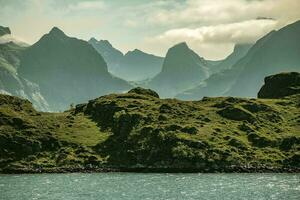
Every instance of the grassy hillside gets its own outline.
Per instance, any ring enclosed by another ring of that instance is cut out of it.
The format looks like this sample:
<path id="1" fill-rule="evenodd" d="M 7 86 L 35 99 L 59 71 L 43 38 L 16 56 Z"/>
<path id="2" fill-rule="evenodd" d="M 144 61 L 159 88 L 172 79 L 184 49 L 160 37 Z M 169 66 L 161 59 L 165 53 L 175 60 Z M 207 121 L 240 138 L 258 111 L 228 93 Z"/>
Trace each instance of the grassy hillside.
<path id="1" fill-rule="evenodd" d="M 182 101 L 174 99 L 160 99 L 155 92 L 139 88 L 124 94 L 113 94 L 97 98 L 63 113 L 44 113 L 35 111 L 29 101 L 5 95 L 0 95 L 0 172 L 46 172 L 115 170 L 134 171 L 144 170 L 149 171 L 199 171 L 203 172 L 222 171 L 300 171 L 300 145 L 300 118 L 299 109 L 300 95 L 298 94 L 279 99 L 250 99 L 226 97 L 222 98 L 205 98 L 200 101 Z"/>

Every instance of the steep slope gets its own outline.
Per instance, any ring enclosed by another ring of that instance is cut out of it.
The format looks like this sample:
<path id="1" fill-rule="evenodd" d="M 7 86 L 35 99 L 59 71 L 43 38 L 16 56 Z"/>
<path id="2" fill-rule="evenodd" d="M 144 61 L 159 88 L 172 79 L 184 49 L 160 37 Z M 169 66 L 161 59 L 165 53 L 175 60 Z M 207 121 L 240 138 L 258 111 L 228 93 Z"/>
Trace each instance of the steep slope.
<path id="1" fill-rule="evenodd" d="M 127 52 L 122 59 L 118 69 L 117 68 L 118 73 L 116 75 L 125 79 L 126 80 L 135 81 L 139 81 L 152 78 L 156 75 L 161 71 L 163 62 L 163 58 L 161 57 L 146 53 L 137 49 L 135 49 L 135 50 Z"/>
<path id="2" fill-rule="evenodd" d="M 43 95 L 46 99 L 51 107 L 52 110 L 66 110 L 71 103 L 78 103 L 86 101 L 91 98 L 108 93 L 125 91 L 129 89 L 130 85 L 125 81 L 114 77 L 108 73 L 106 63 L 100 54 L 89 44 L 85 41 L 66 36 L 60 29 L 54 27 L 49 33 L 45 35 L 36 43 L 24 51 L 21 60 L 21 65 L 19 71 L 20 75 L 29 80 L 39 84 Z"/>
<path id="3" fill-rule="evenodd" d="M 243 64 L 242 69 L 238 77 L 235 82 L 231 88 L 226 94 L 233 96 L 245 96 L 252 97 L 256 96 L 256 92 L 263 83 L 264 77 L 272 74 L 281 72 L 286 71 L 300 71 L 300 20 L 273 33 L 264 44 L 263 44 L 251 55 L 246 55 L 247 62 Z"/>
<path id="4" fill-rule="evenodd" d="M 249 172 L 266 171 L 285 172 L 300 172 L 300 153 L 299 105 L 300 93 L 280 99 L 252 99 L 228 97 L 224 98 L 206 98 L 201 101 L 182 101 L 174 99 L 160 99 L 154 91 L 137 88 L 125 94 L 112 94 L 97 98 L 63 113 L 41 113 L 34 110 L 29 102 L 15 97 L 0 95 L 0 172 L 31 172 L 96 171 L 110 170 L 133 171 L 158 171 L 181 172 L 187 171 L 210 172 Z"/>
<path id="5" fill-rule="evenodd" d="M 207 62 L 188 47 L 186 43 L 179 43 L 168 50 L 168 51 L 163 64 L 162 71 L 150 81 L 148 86 L 153 89 L 157 91 L 163 97 L 173 97 L 177 94 L 194 86 L 198 84 L 203 80 L 208 77 L 208 66 Z"/>
<path id="6" fill-rule="evenodd" d="M 20 56 L 22 52 L 26 49 L 26 47 L 20 46 L 12 42 L 9 42 L 0 44 L 0 93 L 4 94 L 8 94 L 28 99 L 33 103 L 36 109 L 46 111 L 49 109 L 47 103 L 44 98 L 41 94 L 38 85 L 27 80 L 18 75 L 17 70 L 19 66 L 20 62 Z M 2 30 L 0 30 L 1 33 L 6 33 L 2 35 L 9 35 L 10 33 L 9 27 Z M 1 36 L 0 39 L 1 41 Z"/>
<path id="7" fill-rule="evenodd" d="M 214 65 L 208 69 L 210 69 L 210 74 L 212 74 L 228 69 L 230 69 L 235 63 L 246 55 L 248 51 L 253 45 L 254 44 L 236 44 L 232 53 L 218 64 Z"/>
<path id="8" fill-rule="evenodd" d="M 237 63 L 247 62 L 241 58 L 247 54 L 252 45 L 248 44 L 238 44 L 234 46 L 234 51 L 225 59 L 217 65 L 210 66 L 211 75 L 197 86 L 191 89 L 185 91 L 175 96 L 180 99 L 187 100 L 195 100 L 200 99 L 205 96 L 209 96 L 211 97 L 218 96 L 222 96 L 231 86 L 241 71 L 240 64 L 236 67 L 232 67 Z"/>
<path id="9" fill-rule="evenodd" d="M 163 58 L 161 57 L 146 53 L 137 49 L 128 52 L 124 55 L 118 50 L 111 45 L 107 40 L 102 40 L 98 41 L 93 38 L 88 41 L 103 57 L 107 63 L 109 72 L 116 76 L 129 81 L 139 81 L 151 78 L 158 74 L 161 70 L 163 61 Z"/>
<path id="10" fill-rule="evenodd" d="M 49 107 L 47 102 L 41 94 L 40 90 L 38 85 L 31 82 L 19 76 L 15 73 L 11 71 L 7 70 L 7 68 L 3 68 L 0 62 L 0 94 L 7 94 L 27 99 L 33 102 L 35 108 L 42 111 L 49 111 Z"/>
<path id="11" fill-rule="evenodd" d="M 248 51 L 246 55 L 232 66 L 231 69 L 225 70 L 218 73 L 214 74 L 198 86 L 191 90 L 186 91 L 182 94 L 176 96 L 181 99 L 199 99 L 204 96 L 231 96 L 252 97 L 256 96 L 256 92 L 263 83 L 264 77 L 275 73 L 287 71 L 298 71 L 299 73 L 300 67 L 300 20 L 277 31 L 273 31 L 268 34 L 256 42 Z"/>
<path id="12" fill-rule="evenodd" d="M 92 38 L 88 41 L 97 51 L 97 52 L 101 54 L 108 66 L 108 71 L 113 74 L 116 75 L 118 69 L 121 62 L 121 60 L 123 57 L 123 53 L 117 49 L 112 46 L 107 40 L 102 40 L 98 41 L 94 38 Z"/>

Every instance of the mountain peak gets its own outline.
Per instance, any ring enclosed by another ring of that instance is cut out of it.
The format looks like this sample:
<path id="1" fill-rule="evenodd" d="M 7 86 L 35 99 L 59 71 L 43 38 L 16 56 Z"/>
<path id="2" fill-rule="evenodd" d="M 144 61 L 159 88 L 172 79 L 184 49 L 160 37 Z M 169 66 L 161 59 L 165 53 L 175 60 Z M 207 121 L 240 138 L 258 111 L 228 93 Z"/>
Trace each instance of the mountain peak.
<path id="1" fill-rule="evenodd" d="M 113 47 L 111 43 L 107 40 L 99 40 L 99 42 L 96 38 L 92 37 L 88 42 L 91 44 L 96 45 L 100 45 L 104 47 L 108 47 L 112 48 Z"/>
<path id="2" fill-rule="evenodd" d="M 7 35 L 7 34 L 11 34 L 11 32 L 9 28 L 10 27 L 6 27 L 0 26 L 0 36 Z"/>
<path id="3" fill-rule="evenodd" d="M 135 50 L 129 51 L 124 55 L 126 56 L 131 55 L 142 54 L 146 54 L 144 52 L 138 49 L 133 49 Z"/>
<path id="4" fill-rule="evenodd" d="M 172 47 L 173 48 L 175 48 L 178 49 L 176 48 L 181 49 L 189 49 L 189 48 L 186 42 L 181 42 L 177 44 Z"/>
<path id="5" fill-rule="evenodd" d="M 234 52 L 239 51 L 243 51 L 244 49 L 249 50 L 253 45 L 254 44 L 246 43 L 238 43 L 234 45 L 234 51 L 233 49 Z"/>
<path id="6" fill-rule="evenodd" d="M 57 27 L 53 27 L 49 33 L 50 35 L 61 36 L 65 36 L 65 34 L 62 30 Z"/>
<path id="7" fill-rule="evenodd" d="M 97 43 L 98 42 L 96 38 L 92 37 L 93 38 L 90 38 L 88 42 L 91 43 Z"/>
<path id="8" fill-rule="evenodd" d="M 131 52 L 136 54 L 137 53 L 144 53 L 144 52 L 138 49 L 135 49 Z"/>
<path id="9" fill-rule="evenodd" d="M 107 40 L 100 40 L 99 43 L 105 46 L 112 47 L 112 44 Z"/>

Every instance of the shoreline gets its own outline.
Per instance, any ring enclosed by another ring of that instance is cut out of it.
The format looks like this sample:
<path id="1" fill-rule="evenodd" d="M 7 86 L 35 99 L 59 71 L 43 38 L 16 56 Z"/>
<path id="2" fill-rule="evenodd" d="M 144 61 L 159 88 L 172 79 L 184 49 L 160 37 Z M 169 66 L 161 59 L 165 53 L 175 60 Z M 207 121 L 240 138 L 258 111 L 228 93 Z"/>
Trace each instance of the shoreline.
<path id="1" fill-rule="evenodd" d="M 95 168 L 70 168 L 63 167 L 59 168 L 33 168 L 27 169 L 29 168 L 17 169 L 4 169 L 0 170 L 0 174 L 37 174 L 44 173 L 42 174 L 59 173 L 109 173 L 113 172 L 136 173 L 300 173 L 300 168 L 274 168 L 270 167 L 252 168 L 237 167 L 218 169 L 210 169 L 188 168 Z"/>

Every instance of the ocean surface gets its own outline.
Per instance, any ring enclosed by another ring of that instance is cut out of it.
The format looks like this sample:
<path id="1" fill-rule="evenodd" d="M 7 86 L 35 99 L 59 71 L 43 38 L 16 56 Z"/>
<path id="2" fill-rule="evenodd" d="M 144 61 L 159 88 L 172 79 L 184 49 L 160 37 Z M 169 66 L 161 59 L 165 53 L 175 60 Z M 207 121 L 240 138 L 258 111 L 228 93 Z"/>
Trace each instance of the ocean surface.
<path id="1" fill-rule="evenodd" d="M 0 175 L 0 200 L 35 200 L 39 199 L 44 200 L 100 200 L 104 199 L 115 200 L 208 200 L 270 200 L 274 199 L 279 200 L 300 200 L 300 174 L 199 174 L 195 173 L 187 174 L 160 174 L 150 173 L 146 174 L 136 173 L 93 173 L 89 174 L 76 173 L 72 174 L 37 174 L 15 175 Z"/>

